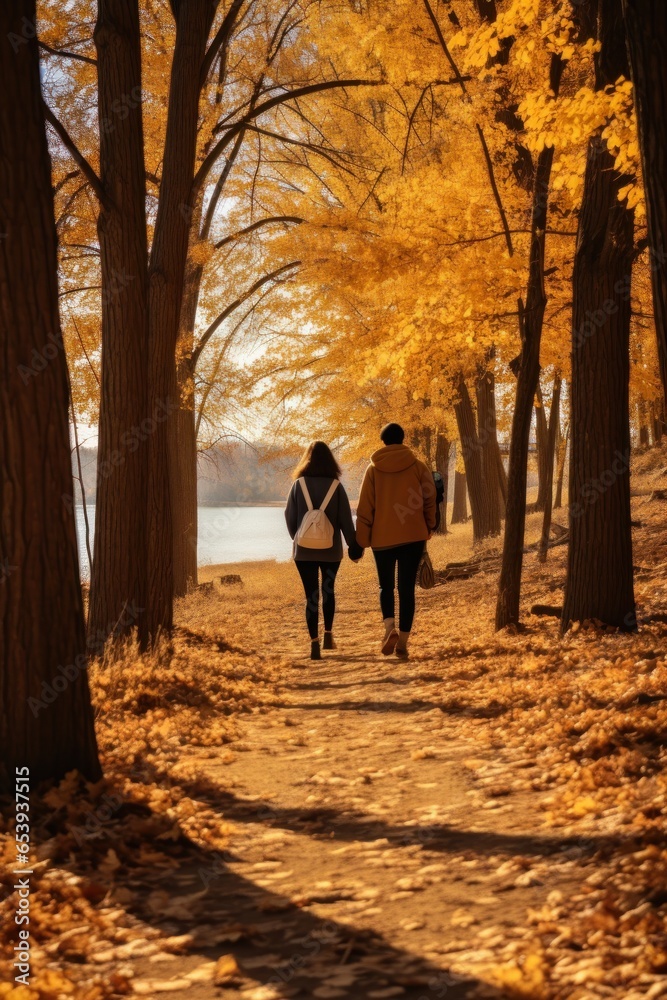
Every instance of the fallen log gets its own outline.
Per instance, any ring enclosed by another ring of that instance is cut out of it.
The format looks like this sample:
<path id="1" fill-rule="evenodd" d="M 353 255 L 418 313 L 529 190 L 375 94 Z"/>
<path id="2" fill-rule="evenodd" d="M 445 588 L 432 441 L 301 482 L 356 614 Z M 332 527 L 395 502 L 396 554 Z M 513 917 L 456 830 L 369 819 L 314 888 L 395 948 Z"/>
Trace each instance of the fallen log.
<path id="1" fill-rule="evenodd" d="M 435 570 L 436 582 L 444 583 L 456 579 L 467 579 L 484 570 L 492 568 L 494 563 L 499 564 L 502 557 L 502 553 L 479 557 L 466 562 L 453 562 L 446 564 L 444 570 Z M 553 521 L 551 528 L 557 537 L 549 541 L 547 548 L 554 548 L 569 542 L 569 530 Z M 539 541 L 523 547 L 524 554 L 536 551 L 540 545 Z"/>

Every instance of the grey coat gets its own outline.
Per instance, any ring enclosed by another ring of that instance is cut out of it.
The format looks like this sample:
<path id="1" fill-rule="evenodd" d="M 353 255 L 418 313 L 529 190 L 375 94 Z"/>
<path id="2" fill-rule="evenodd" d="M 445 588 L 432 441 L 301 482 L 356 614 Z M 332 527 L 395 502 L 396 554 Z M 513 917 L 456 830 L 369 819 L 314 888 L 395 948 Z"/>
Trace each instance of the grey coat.
<path id="1" fill-rule="evenodd" d="M 355 556 L 358 548 L 355 536 L 355 529 L 348 497 L 343 486 L 340 482 L 326 509 L 326 514 L 334 528 L 334 539 L 332 547 L 328 549 L 301 548 L 294 540 L 293 549 L 293 556 L 295 560 L 331 562 L 339 562 L 343 559 L 342 533 L 349 548 L 351 547 Z M 308 509 L 304 495 L 299 482 L 295 481 L 288 496 L 285 514 L 288 531 L 293 540 Z M 318 508 L 324 499 L 333 480 L 329 477 L 313 477 L 307 476 L 305 480 L 314 508 Z"/>

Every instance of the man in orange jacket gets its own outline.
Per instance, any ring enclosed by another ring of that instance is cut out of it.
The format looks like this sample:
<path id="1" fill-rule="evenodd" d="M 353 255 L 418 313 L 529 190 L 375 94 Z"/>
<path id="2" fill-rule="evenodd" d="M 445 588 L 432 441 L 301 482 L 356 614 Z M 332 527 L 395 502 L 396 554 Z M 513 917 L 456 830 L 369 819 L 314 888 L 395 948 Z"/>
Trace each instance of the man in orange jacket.
<path id="1" fill-rule="evenodd" d="M 391 422 L 382 429 L 380 436 L 384 446 L 373 453 L 362 484 L 357 510 L 356 538 L 360 546 L 372 548 L 377 567 L 380 589 L 380 601 L 385 627 L 382 653 L 388 655 L 395 652 L 398 657 L 408 658 L 407 646 L 415 611 L 415 590 L 417 574 L 424 547 L 436 524 L 436 490 L 431 472 L 403 442 L 405 433 L 400 425 Z M 395 582 L 398 565 L 399 631 L 395 627 Z"/>

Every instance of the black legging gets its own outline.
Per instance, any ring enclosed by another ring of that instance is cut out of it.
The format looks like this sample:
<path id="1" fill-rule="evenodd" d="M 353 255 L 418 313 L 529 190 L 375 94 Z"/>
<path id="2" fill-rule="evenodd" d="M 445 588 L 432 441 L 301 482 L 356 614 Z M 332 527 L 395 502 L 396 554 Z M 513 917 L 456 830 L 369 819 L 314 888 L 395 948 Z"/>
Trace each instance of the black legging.
<path id="1" fill-rule="evenodd" d="M 320 593 L 319 580 L 319 570 L 322 575 L 322 606 L 325 631 L 331 631 L 335 613 L 335 595 L 334 591 L 336 575 L 340 566 L 340 562 L 322 561 L 294 560 L 302 581 L 306 598 L 306 621 L 311 639 L 316 639 L 318 635 L 318 613 Z"/>
<path id="2" fill-rule="evenodd" d="M 401 545 L 386 549 L 373 550 L 377 567 L 380 589 L 380 603 L 384 619 L 395 617 L 395 587 L 396 567 L 398 563 L 399 623 L 399 630 L 406 632 L 411 631 L 415 610 L 415 588 L 418 569 L 425 543 L 421 541 Z"/>

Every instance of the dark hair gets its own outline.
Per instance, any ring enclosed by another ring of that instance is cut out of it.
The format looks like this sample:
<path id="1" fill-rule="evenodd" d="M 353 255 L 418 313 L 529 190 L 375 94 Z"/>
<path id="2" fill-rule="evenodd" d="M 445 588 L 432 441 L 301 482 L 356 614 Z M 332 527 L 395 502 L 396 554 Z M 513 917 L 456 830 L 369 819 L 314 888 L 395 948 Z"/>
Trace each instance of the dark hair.
<path id="1" fill-rule="evenodd" d="M 386 445 L 399 445 L 403 443 L 405 435 L 403 428 L 397 423 L 389 423 L 383 427 L 380 433 L 380 440 Z"/>
<path id="2" fill-rule="evenodd" d="M 336 479 L 341 477 L 342 471 L 328 445 L 321 441 L 314 441 L 308 446 L 293 473 L 293 478 L 297 479 L 303 476 L 322 477 Z"/>

